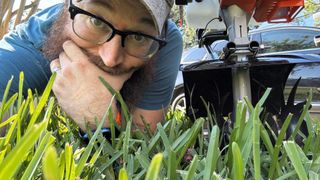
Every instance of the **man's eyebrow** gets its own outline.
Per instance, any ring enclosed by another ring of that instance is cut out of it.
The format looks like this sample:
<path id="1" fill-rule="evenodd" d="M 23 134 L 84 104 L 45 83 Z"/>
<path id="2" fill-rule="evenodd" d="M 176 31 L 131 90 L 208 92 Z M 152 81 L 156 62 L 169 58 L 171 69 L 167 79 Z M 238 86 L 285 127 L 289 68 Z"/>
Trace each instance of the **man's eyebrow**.
<path id="1" fill-rule="evenodd" d="M 140 19 L 139 22 L 148 26 L 150 26 L 155 29 L 156 29 L 155 23 L 154 23 L 153 19 L 152 19 L 148 17 L 144 17 Z"/>
<path id="2" fill-rule="evenodd" d="M 114 8 L 111 3 L 111 2 L 106 1 L 102 0 L 91 0 L 88 2 L 97 3 L 102 3 L 108 10 L 113 11 L 114 9 Z"/>

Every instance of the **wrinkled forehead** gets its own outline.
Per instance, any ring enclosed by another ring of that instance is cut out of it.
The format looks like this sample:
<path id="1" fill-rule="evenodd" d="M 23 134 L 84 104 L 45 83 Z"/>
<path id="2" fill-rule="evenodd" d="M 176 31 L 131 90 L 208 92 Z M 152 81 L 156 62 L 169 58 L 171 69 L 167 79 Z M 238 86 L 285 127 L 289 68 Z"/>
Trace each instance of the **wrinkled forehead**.
<path id="1" fill-rule="evenodd" d="M 101 5 L 110 12 L 126 17 L 125 16 L 131 15 L 129 16 L 133 17 L 137 17 L 139 18 L 138 22 L 153 28 L 157 29 L 155 22 L 151 14 L 147 9 L 144 4 L 143 4 L 138 0 L 72 0 L 80 3 L 91 4 L 98 4 L 100 7 Z"/>
<path id="2" fill-rule="evenodd" d="M 116 13 L 123 13 L 123 16 L 127 16 L 130 12 L 131 14 L 139 16 L 140 20 L 138 21 L 140 22 L 154 28 L 159 31 L 157 22 L 155 18 L 150 11 L 151 10 L 146 7 L 146 5 L 139 0 L 71 0 L 75 3 L 99 3 L 112 12 L 113 10 L 115 14 Z M 143 14 L 142 16 L 140 15 Z"/>

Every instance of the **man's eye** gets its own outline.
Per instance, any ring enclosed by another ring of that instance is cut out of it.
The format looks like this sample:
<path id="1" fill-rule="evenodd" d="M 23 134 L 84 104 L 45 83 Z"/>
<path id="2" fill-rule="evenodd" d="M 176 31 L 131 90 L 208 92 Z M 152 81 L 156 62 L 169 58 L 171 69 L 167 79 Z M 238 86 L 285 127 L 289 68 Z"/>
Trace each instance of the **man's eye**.
<path id="1" fill-rule="evenodd" d="M 90 18 L 90 21 L 93 26 L 97 28 L 104 28 L 105 26 L 104 22 L 101 21 L 101 20 L 94 18 Z"/>
<path id="2" fill-rule="evenodd" d="M 133 37 L 133 41 L 134 40 L 137 42 L 141 43 L 147 40 L 148 39 L 141 35 L 133 35 L 132 39 Z"/>

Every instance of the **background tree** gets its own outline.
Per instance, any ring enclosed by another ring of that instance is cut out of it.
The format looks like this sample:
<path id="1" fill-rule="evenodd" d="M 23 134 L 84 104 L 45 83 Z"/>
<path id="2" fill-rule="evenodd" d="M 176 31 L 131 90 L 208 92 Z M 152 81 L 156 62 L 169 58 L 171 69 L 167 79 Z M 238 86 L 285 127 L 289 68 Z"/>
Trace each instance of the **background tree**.
<path id="1" fill-rule="evenodd" d="M 173 20 L 177 25 L 178 26 L 183 37 L 184 49 L 191 47 L 197 44 L 197 41 L 195 33 L 195 29 L 188 26 L 186 19 L 186 15 L 185 10 L 186 6 L 178 6 L 174 5 L 173 7 L 171 16 Z M 181 13 L 181 9 L 182 7 L 182 11 Z"/>

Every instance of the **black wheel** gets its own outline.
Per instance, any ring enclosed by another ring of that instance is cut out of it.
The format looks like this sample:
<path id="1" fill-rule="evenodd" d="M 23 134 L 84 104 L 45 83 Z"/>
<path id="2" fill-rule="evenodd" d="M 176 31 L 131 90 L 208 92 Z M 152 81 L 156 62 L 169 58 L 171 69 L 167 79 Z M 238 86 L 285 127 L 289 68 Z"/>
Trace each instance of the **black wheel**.
<path id="1" fill-rule="evenodd" d="M 185 95 L 183 89 L 174 94 L 171 105 L 172 110 L 174 111 L 178 110 L 184 113 L 186 113 L 186 102 Z"/>

